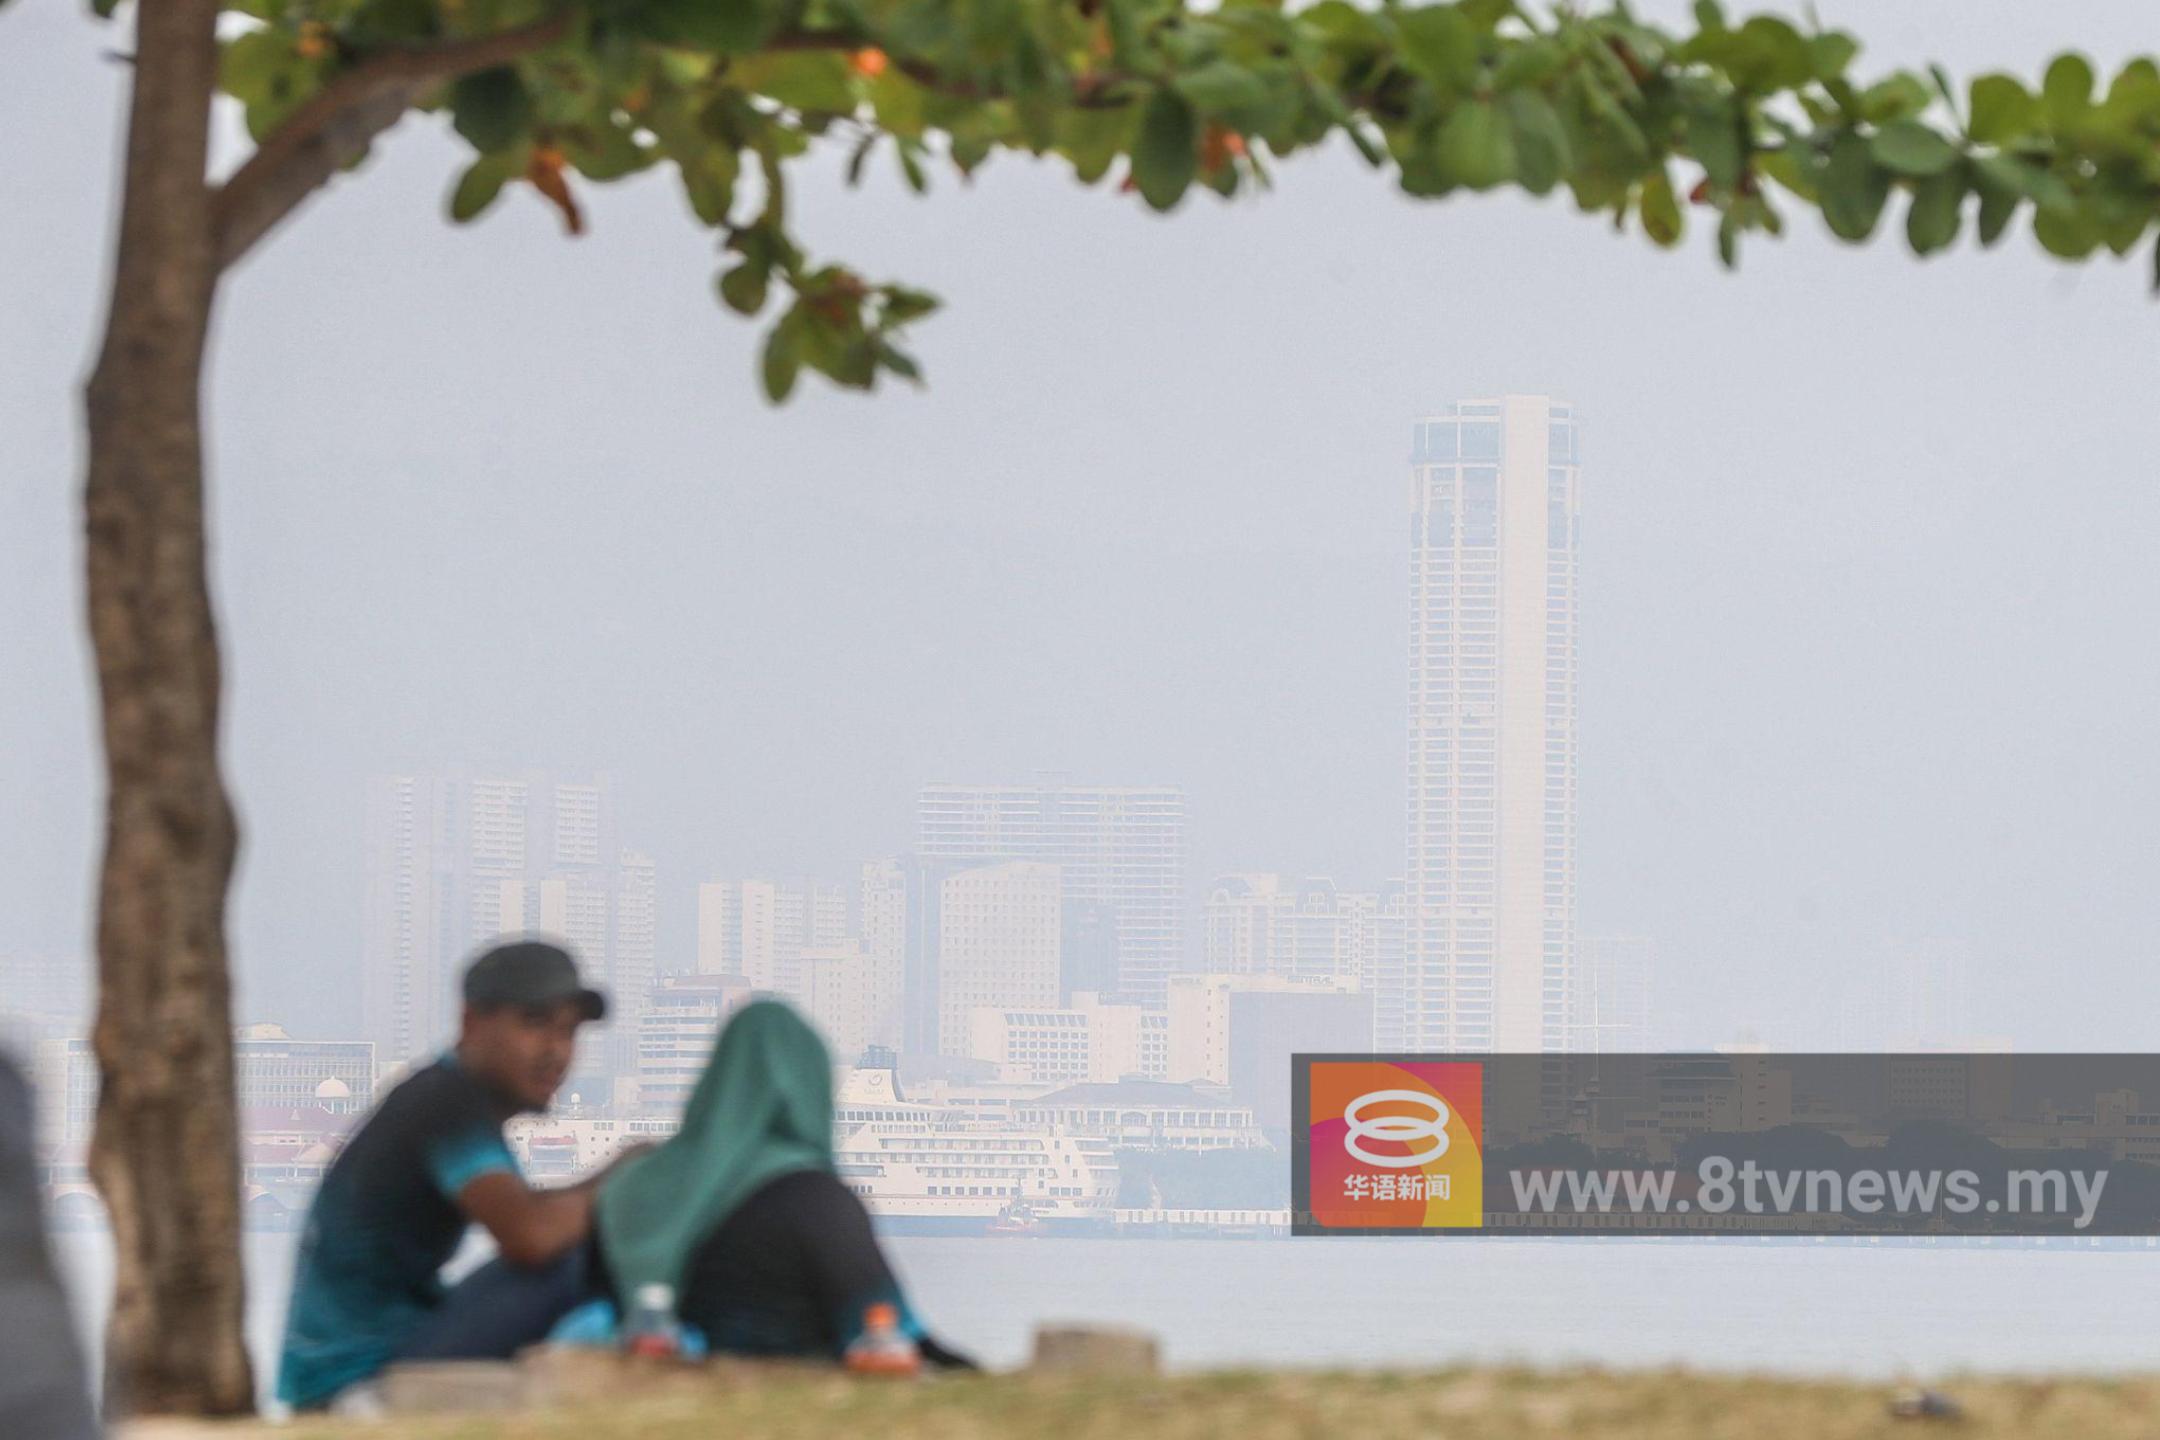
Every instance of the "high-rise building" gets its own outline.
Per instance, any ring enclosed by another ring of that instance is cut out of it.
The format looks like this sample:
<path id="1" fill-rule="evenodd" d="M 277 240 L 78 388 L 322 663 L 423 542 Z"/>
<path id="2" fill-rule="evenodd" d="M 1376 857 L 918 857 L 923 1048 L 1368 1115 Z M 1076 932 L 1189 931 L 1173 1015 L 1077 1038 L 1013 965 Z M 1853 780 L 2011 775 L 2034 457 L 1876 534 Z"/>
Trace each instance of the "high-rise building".
<path id="1" fill-rule="evenodd" d="M 941 888 L 937 988 L 939 1000 L 938 1054 L 966 1057 L 970 1050 L 972 1012 L 978 1007 L 1050 1009 L 1058 1005 L 1062 922 L 1060 873 L 1056 865 L 1015 861 L 958 871 L 945 879 Z"/>
<path id="2" fill-rule="evenodd" d="M 961 866 L 911 855 L 865 863 L 860 884 L 859 925 L 862 948 L 899 976 L 899 1050 L 908 1056 L 938 1055 L 941 1007 L 939 994 L 940 918 L 944 881 Z"/>
<path id="3" fill-rule="evenodd" d="M 539 772 L 504 774 L 452 768 L 374 777 L 367 790 L 362 965 L 364 1029 L 384 1065 L 409 1060 L 442 1046 L 454 1032 L 461 967 L 477 949 L 508 933 L 541 932 L 569 941 L 592 981 L 612 993 L 608 1041 L 595 1046 L 585 1066 L 618 1079 L 633 1066 L 635 1029 L 655 970 L 653 861 L 620 848 L 607 780 L 569 780 Z"/>
<path id="4" fill-rule="evenodd" d="M 1573 408 L 1545 397 L 1513 396 L 1455 404 L 1415 424 L 1411 457 L 1407 941 L 1401 986 L 1382 997 L 1379 1031 L 1418 1051 L 1535 1051 L 1565 1043 L 1573 952 L 1576 879 L 1578 440 Z"/>
<path id="5" fill-rule="evenodd" d="M 712 1056 L 719 1032 L 731 1014 L 753 995 L 752 986 L 740 975 L 701 974 L 661 978 L 652 989 L 645 1024 L 639 1028 L 637 1075 L 638 1106 L 647 1114 L 678 1115 L 685 1105 Z"/>
<path id="6" fill-rule="evenodd" d="M 1221 974 L 1351 978 L 1370 990 L 1378 984 L 1385 952 L 1399 949 L 1402 921 L 1401 889 L 1398 884 L 1386 892 L 1346 892 L 1326 878 L 1295 879 L 1279 874 L 1249 873 L 1220 877 L 1210 889 L 1205 907 L 1206 972 Z"/>
<path id="7" fill-rule="evenodd" d="M 900 969 L 887 955 L 866 949 L 859 940 L 849 939 L 839 944 L 804 948 L 799 958 L 801 1009 L 823 1034 L 835 1063 L 853 1066 L 870 1047 L 894 1048 L 900 1025 Z"/>
<path id="8" fill-rule="evenodd" d="M 1118 995 L 1147 1003 L 1162 1004 L 1168 977 L 1184 965 L 1186 797 L 1175 787 L 1117 788 L 1075 786 L 1048 779 L 1036 784 L 1007 786 L 927 785 L 918 798 L 918 852 L 924 859 L 978 865 L 1004 861 L 1031 861 L 1057 866 L 1067 906 L 1103 906 L 1108 912 Z"/>
<path id="9" fill-rule="evenodd" d="M 711 881 L 698 887 L 698 939 L 699 971 L 709 974 L 740 974 L 757 988 L 800 1000 L 803 992 L 801 957 L 806 949 L 835 947 L 848 937 L 848 901 L 843 888 L 811 881 L 790 882 L 756 879 Z"/>

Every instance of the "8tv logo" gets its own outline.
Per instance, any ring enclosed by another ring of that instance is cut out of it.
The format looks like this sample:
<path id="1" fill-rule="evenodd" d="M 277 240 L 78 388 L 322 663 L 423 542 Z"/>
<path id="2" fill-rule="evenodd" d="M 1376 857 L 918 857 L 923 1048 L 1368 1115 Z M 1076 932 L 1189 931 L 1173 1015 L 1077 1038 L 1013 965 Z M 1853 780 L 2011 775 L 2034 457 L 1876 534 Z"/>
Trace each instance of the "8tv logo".
<path id="1" fill-rule="evenodd" d="M 1313 1224 L 1324 1229 L 1476 1228 L 1482 1225 L 1482 1065 L 1473 1061 L 1311 1060 L 1307 1074 L 1308 1118 L 1308 1200 Z"/>

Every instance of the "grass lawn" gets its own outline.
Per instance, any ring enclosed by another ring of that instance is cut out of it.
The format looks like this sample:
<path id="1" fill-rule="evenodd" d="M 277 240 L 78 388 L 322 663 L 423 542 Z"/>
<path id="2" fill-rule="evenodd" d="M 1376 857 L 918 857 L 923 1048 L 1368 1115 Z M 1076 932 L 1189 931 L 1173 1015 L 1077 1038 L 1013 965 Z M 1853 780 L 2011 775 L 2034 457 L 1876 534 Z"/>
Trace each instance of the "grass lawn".
<path id="1" fill-rule="evenodd" d="M 647 1374 L 604 1400 L 501 1414 L 416 1417 L 369 1424 L 312 1420 L 281 1427 L 144 1425 L 122 1430 L 124 1440 L 257 1436 L 296 1440 L 820 1440 L 991 1440 L 1480 1440 L 1549 1436 L 1585 1440 L 1840 1440 L 1856 1437 L 2059 1440 L 2149 1440 L 2160 1433 L 2160 1380 L 1955 1380 L 1940 1387 L 1964 1408 L 1962 1421 L 1899 1419 L 1889 1413 L 1890 1386 L 1647 1372 L 1619 1373 L 1458 1370 L 1420 1373 L 1243 1372 L 1162 1378 L 1018 1375 L 908 1382 L 854 1380 L 829 1372 L 741 1378 Z"/>

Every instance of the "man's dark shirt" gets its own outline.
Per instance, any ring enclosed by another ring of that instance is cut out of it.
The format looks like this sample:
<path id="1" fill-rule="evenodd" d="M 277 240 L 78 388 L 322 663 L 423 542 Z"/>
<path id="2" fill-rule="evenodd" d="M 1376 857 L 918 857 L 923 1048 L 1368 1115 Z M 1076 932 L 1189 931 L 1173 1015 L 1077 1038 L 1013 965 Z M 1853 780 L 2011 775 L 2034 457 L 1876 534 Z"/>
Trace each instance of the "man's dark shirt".
<path id="1" fill-rule="evenodd" d="M 446 1056 L 402 1082 L 383 1099 L 333 1163 L 310 1209 L 299 1253 L 279 1373 L 279 1398 L 298 1409 L 323 1405 L 340 1390 L 378 1372 L 443 1296 L 439 1272 L 456 1251 L 469 1225 L 455 1198 L 474 1178 L 496 1171 L 518 1172 L 501 1129 L 515 1109 Z"/>

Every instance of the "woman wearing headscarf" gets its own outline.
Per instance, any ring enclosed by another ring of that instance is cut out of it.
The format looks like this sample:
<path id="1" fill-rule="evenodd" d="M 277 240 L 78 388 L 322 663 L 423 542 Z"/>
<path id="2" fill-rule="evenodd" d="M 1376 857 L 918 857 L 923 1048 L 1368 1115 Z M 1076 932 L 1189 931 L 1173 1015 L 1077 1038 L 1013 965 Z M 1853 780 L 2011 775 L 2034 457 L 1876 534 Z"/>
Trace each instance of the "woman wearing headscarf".
<path id="1" fill-rule="evenodd" d="M 790 1006 L 767 999 L 746 1005 L 727 1024 L 686 1108 L 679 1132 L 648 1155 L 625 1164 L 598 1194 L 597 1228 L 601 1261 L 632 1334 L 651 1309 L 673 1302 L 673 1319 L 698 1331 L 711 1350 L 765 1356 L 827 1356 L 870 1369 L 913 1369 L 916 1356 L 934 1365 L 974 1367 L 924 1333 L 885 1260 L 862 1202 L 834 1174 L 832 1070 L 824 1042 Z"/>

